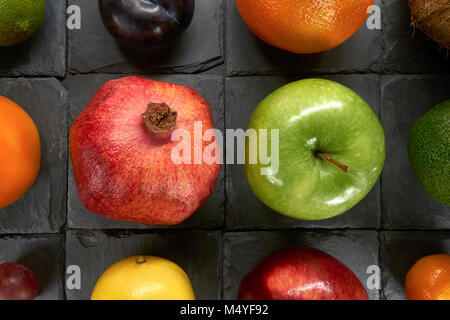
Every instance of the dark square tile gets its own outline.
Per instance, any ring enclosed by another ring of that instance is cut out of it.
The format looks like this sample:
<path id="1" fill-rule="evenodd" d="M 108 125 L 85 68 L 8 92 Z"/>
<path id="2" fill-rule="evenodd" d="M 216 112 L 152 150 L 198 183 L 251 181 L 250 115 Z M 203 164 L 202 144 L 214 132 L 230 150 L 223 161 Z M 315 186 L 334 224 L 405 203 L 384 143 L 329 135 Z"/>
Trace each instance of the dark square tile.
<path id="1" fill-rule="evenodd" d="M 136 233 L 132 234 L 118 233 L 109 233 L 85 231 L 68 231 L 66 245 L 66 266 L 75 265 L 80 267 L 81 273 L 81 290 L 66 290 L 67 300 L 82 300 L 89 299 L 96 282 L 103 272 L 114 263 L 133 255 L 153 255 L 168 259 L 179 265 L 188 275 L 192 282 L 197 299 L 215 300 L 220 299 L 222 290 L 221 283 L 222 238 L 220 232 L 193 231 L 164 234 L 165 233 Z"/>
<path id="2" fill-rule="evenodd" d="M 217 128 L 223 131 L 224 123 L 223 88 L 223 82 L 222 78 L 217 76 L 190 75 L 161 75 L 157 76 L 151 76 L 152 79 L 176 83 L 191 87 L 207 100 L 211 107 L 214 121 Z M 130 223 L 111 220 L 94 214 L 85 209 L 79 199 L 73 176 L 71 165 L 69 165 L 68 204 L 68 219 L 69 227 L 74 228 L 99 229 L 124 229 L 147 228 L 156 228 L 148 225 Z M 222 170 L 217 181 L 214 193 L 198 211 L 186 221 L 174 228 L 214 228 L 219 227 L 223 224 L 224 218 L 225 190 L 224 168 L 222 166 Z M 120 76 L 108 75 L 98 75 L 86 75 L 70 76 L 64 80 L 64 85 L 69 89 L 70 113 L 70 124 L 73 122 L 98 89 L 106 82 L 113 79 L 120 78 Z"/>
<path id="3" fill-rule="evenodd" d="M 405 76 L 395 75 L 383 77 L 382 86 L 382 108 L 381 117 L 386 136 L 387 148 L 386 162 L 382 176 L 382 206 L 383 226 L 387 229 L 448 229 L 450 225 L 450 207 L 439 203 L 431 198 L 421 186 L 411 167 L 409 162 L 407 149 L 410 131 L 416 120 L 420 118 L 423 114 L 437 104 L 449 98 L 449 86 L 450 76 Z"/>
<path id="4" fill-rule="evenodd" d="M 236 299 L 239 285 L 243 277 L 262 259 L 271 253 L 290 245 L 304 245 L 321 250 L 335 257 L 351 269 L 365 286 L 369 275 L 366 270 L 372 265 L 378 265 L 378 234 L 374 231 L 338 231 L 316 232 L 292 231 L 260 231 L 258 232 L 237 232 L 224 234 L 224 300 Z M 371 300 L 379 300 L 379 290 L 375 289 L 370 290 L 366 289 Z"/>
<path id="5" fill-rule="evenodd" d="M 223 30 L 223 0 L 197 0 L 193 22 L 186 31 L 173 46 L 158 56 L 147 53 L 139 53 L 120 47 L 103 25 L 99 11 L 97 1 L 87 0 L 69 0 L 69 4 L 79 5 L 83 17 L 81 30 L 69 31 L 69 70 L 73 73 L 103 72 L 112 73 L 146 73 L 150 72 L 171 73 L 189 73 L 200 72 L 223 62 L 222 34 Z"/>
<path id="6" fill-rule="evenodd" d="M 381 238 L 380 262 L 382 270 L 382 298 L 389 300 L 405 300 L 404 281 L 407 273 L 417 260 L 423 257 L 434 254 L 446 253 L 450 252 L 450 232 L 416 232 L 383 232 Z"/>
<path id="7" fill-rule="evenodd" d="M 227 165 L 226 178 L 227 204 L 226 208 L 227 218 L 227 228 L 232 229 L 257 229 L 290 228 L 304 227 L 309 228 L 375 228 L 379 226 L 381 213 L 380 204 L 380 187 L 378 182 L 368 196 L 355 207 L 343 215 L 330 219 L 319 221 L 302 221 L 289 218 L 275 212 L 258 200 L 249 187 L 244 172 L 243 165 Z M 254 110 L 261 100 L 271 92 L 285 84 L 300 79 L 289 77 L 233 77 L 226 80 L 226 128 L 238 128 L 247 129 L 248 122 Z M 375 75 L 336 75 L 323 77 L 335 81 L 350 87 L 362 96 L 372 107 L 377 115 L 379 114 L 380 94 L 380 84 L 379 77 Z"/>
<path id="8" fill-rule="evenodd" d="M 56 79 L 51 78 L 43 79 L 25 79 L 0 79 L 0 94 L 16 102 L 29 114 L 36 124 L 40 134 L 42 155 L 40 172 L 37 180 L 25 196 L 12 205 L 0 211 L 0 233 L 50 233 L 59 232 L 66 219 L 67 161 L 67 92 Z"/>
<path id="9" fill-rule="evenodd" d="M 359 31 L 344 43 L 329 51 L 317 54 L 301 55 L 290 53 L 267 45 L 254 36 L 245 24 L 239 13 L 234 0 L 226 0 L 226 51 L 228 74 L 232 75 L 239 74 L 244 75 L 248 74 L 313 73 L 322 73 L 378 71 L 380 67 L 380 58 L 382 54 L 382 30 L 369 30 L 365 23 Z M 375 4 L 381 7 L 381 0 L 376 0 Z"/>
<path id="10" fill-rule="evenodd" d="M 383 21 L 385 49 L 383 60 L 384 71 L 391 73 L 438 73 L 450 71 L 450 60 L 447 56 L 447 50 L 438 48 L 440 46 L 432 40 L 428 39 L 426 35 L 419 30 L 415 30 L 411 25 L 411 13 L 408 5 L 408 1 L 400 0 L 384 0 L 384 7 L 382 17 Z"/>
<path id="11" fill-rule="evenodd" d="M 0 47 L 0 76 L 64 76 L 66 68 L 66 1 L 56 0 L 46 0 L 46 12 L 44 24 L 42 26 L 33 37 L 18 45 L 10 47 Z"/>
<path id="12" fill-rule="evenodd" d="M 7 262 L 14 262 L 22 264 L 27 267 L 35 273 L 39 283 L 39 293 L 36 300 L 59 300 L 64 299 L 64 258 L 63 237 L 60 235 L 47 235 L 45 236 L 9 237 L 0 237 L 0 264 Z"/>

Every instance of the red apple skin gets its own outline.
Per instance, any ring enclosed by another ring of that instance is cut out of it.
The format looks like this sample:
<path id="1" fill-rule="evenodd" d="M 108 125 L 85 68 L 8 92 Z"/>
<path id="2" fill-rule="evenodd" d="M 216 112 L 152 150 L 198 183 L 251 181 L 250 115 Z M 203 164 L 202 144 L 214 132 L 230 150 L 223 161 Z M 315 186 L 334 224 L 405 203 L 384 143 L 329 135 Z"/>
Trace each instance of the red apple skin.
<path id="1" fill-rule="evenodd" d="M 311 248 L 297 246 L 295 247 L 288 247 L 272 254 L 263 259 L 241 282 L 238 293 L 238 300 L 368 300 L 367 292 L 359 280 L 351 270 L 335 258 L 321 251 Z"/>
<path id="2" fill-rule="evenodd" d="M 101 87 L 73 124 L 70 131 L 70 152 L 76 185 L 81 202 L 90 211 L 105 217 L 122 221 L 158 225 L 174 225 L 180 223 L 192 215 L 208 198 L 212 194 L 220 169 L 220 164 L 175 164 L 171 158 L 172 149 L 180 142 L 171 142 L 171 133 L 155 134 L 146 127 L 142 115 L 146 110 L 149 103 L 165 103 L 178 114 L 176 129 L 185 129 L 194 137 L 194 121 L 202 121 L 202 135 L 206 130 L 214 128 L 210 107 L 206 101 L 192 89 L 184 86 L 135 77 L 126 77 L 106 83 Z M 203 149 L 212 142 L 203 142 Z M 190 153 L 194 156 L 194 142 Z"/>

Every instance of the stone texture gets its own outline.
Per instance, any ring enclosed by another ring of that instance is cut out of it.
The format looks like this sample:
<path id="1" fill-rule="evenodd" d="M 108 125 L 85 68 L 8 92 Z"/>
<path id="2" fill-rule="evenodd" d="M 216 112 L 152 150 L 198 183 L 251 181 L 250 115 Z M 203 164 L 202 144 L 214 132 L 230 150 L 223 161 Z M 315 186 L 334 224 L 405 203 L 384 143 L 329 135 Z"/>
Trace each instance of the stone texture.
<path id="1" fill-rule="evenodd" d="M 378 265 L 378 237 L 376 231 L 340 231 L 318 232 L 290 231 L 261 231 L 257 232 L 245 232 L 225 233 L 224 238 L 224 300 L 236 299 L 240 281 L 260 260 L 271 253 L 291 245 L 302 245 L 312 247 L 323 251 L 335 257 L 351 269 L 365 286 L 368 278 L 367 268 L 372 265 Z M 379 300 L 379 290 L 373 289 L 367 291 L 371 300 Z"/>
<path id="2" fill-rule="evenodd" d="M 223 131 L 224 123 L 223 88 L 223 82 L 221 78 L 216 76 L 161 75 L 157 76 L 151 76 L 151 79 L 176 83 L 188 86 L 194 89 L 209 102 L 212 110 L 215 127 Z M 69 166 L 68 205 L 68 219 L 69 227 L 74 228 L 101 229 L 125 229 L 148 228 L 156 228 L 151 226 L 110 220 L 94 214 L 85 209 L 79 199 L 75 183 L 71 166 Z M 171 228 L 215 228 L 220 227 L 223 223 L 224 217 L 225 191 L 224 167 L 218 178 L 214 193 L 200 209 L 191 217 L 183 223 Z M 68 89 L 70 93 L 69 97 L 70 105 L 70 124 L 73 122 L 98 89 L 107 81 L 121 77 L 110 75 L 80 75 L 76 76 L 70 76 L 64 80 L 64 84 Z"/>
<path id="3" fill-rule="evenodd" d="M 411 16 L 407 1 L 401 0 L 383 0 L 384 4 L 383 15 L 382 13 L 384 36 L 384 43 L 385 51 L 383 57 L 383 67 L 385 72 L 392 73 L 440 73 L 450 71 L 450 62 L 446 49 L 440 49 L 438 44 L 431 40 L 419 30 L 415 30 L 410 24 Z"/>
<path id="4" fill-rule="evenodd" d="M 36 298 L 38 300 L 59 300 L 64 299 L 64 254 L 63 237 L 60 235 L 42 235 L 37 236 L 11 237 L 4 236 L 0 237 L 0 264 L 7 262 L 14 262 L 22 264 L 34 272 L 38 279 L 40 292 Z"/>
<path id="5" fill-rule="evenodd" d="M 383 77 L 382 86 L 382 108 L 381 117 L 386 136 L 387 150 L 386 162 L 382 176 L 382 202 L 383 228 L 388 229 L 448 229 L 450 225 L 450 207 L 439 203 L 430 197 L 421 186 L 409 163 L 407 149 L 410 131 L 416 120 L 432 107 L 449 98 L 448 93 L 449 76 L 405 76 L 395 75 Z"/>
<path id="6" fill-rule="evenodd" d="M 326 52 L 316 54 L 300 55 L 287 52 L 267 45 L 254 36 L 245 24 L 238 11 L 234 0 L 226 0 L 226 50 L 228 74 L 232 75 L 237 74 L 281 74 L 306 73 L 367 72 L 380 70 L 380 58 L 382 54 L 382 30 L 369 30 L 365 23 L 359 31 L 344 43 L 336 48 Z M 381 0 L 376 0 L 375 4 L 381 7 Z"/>
<path id="7" fill-rule="evenodd" d="M 26 41 L 18 45 L 10 47 L 0 47 L 0 76 L 61 76 L 65 75 L 66 63 L 66 1 L 56 0 L 46 0 L 46 11 L 44 23 L 40 29 L 36 34 Z"/>
<path id="8" fill-rule="evenodd" d="M 448 231 L 444 232 L 420 232 L 409 231 L 407 232 L 383 232 L 381 238 L 380 262 L 382 270 L 382 293 L 383 299 L 392 300 L 405 300 L 404 281 L 407 273 L 417 260 L 428 255 L 450 252 L 450 234 Z"/>
<path id="9" fill-rule="evenodd" d="M 171 233 L 105 233 L 97 231 L 68 231 L 66 242 L 66 266 L 75 265 L 79 266 L 81 271 L 81 290 L 70 290 L 66 288 L 66 295 L 68 300 L 80 300 L 89 299 L 96 282 L 103 272 L 114 263 L 130 256 L 139 255 L 151 255 L 163 257 L 176 263 L 187 273 L 191 280 L 197 299 L 202 300 L 214 300 L 221 299 L 221 279 L 222 242 L 220 232 L 195 231 Z"/>
<path id="10" fill-rule="evenodd" d="M 69 31 L 69 70 L 73 73 L 105 72 L 110 73 L 146 73 L 150 72 L 169 73 L 189 73 L 200 72 L 215 66 L 223 62 L 223 50 L 222 46 L 223 32 L 223 0 L 197 0 L 195 13 L 192 23 L 186 31 L 173 46 L 159 55 L 135 52 L 121 47 L 108 32 L 102 22 L 99 11 L 97 1 L 87 0 L 69 0 L 69 4 L 80 6 L 83 18 L 81 30 Z"/>
<path id="11" fill-rule="evenodd" d="M 66 219 L 67 151 L 67 107 L 66 102 L 67 92 L 56 79 L 12 79 L 2 78 L 0 82 L 0 94 L 16 102 L 29 114 L 36 124 L 40 134 L 42 155 L 40 173 L 35 183 L 23 198 L 12 205 L 0 211 L 0 233 L 53 233 L 59 232 Z"/>
<path id="12" fill-rule="evenodd" d="M 300 227 L 311 228 L 375 228 L 379 226 L 381 213 L 380 200 L 380 188 L 378 183 L 363 201 L 348 212 L 341 216 L 321 221 L 301 221 L 289 218 L 276 213 L 258 200 L 249 187 L 243 169 L 243 165 L 227 165 L 226 178 L 227 204 L 226 208 L 227 218 L 227 228 L 232 229 L 262 229 L 285 228 L 296 228 Z M 252 113 L 261 100 L 270 93 L 283 85 L 301 78 L 285 77 L 235 77 L 226 79 L 226 128 L 241 128 L 245 130 Z M 331 80 L 336 81 L 348 86 L 360 94 L 372 107 L 378 116 L 380 100 L 379 101 L 380 84 L 379 77 L 375 75 L 337 75 L 323 77 Z"/>

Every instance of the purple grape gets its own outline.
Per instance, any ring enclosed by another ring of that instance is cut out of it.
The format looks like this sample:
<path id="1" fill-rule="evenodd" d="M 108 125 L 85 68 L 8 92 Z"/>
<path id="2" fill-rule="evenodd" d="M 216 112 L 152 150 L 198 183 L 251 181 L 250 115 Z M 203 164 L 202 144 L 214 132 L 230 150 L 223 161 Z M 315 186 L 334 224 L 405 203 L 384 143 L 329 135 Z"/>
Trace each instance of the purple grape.
<path id="1" fill-rule="evenodd" d="M 0 264 L 0 300 L 32 300 L 38 295 L 38 280 L 34 273 L 23 265 L 16 263 L 8 262 L 6 263 Z"/>

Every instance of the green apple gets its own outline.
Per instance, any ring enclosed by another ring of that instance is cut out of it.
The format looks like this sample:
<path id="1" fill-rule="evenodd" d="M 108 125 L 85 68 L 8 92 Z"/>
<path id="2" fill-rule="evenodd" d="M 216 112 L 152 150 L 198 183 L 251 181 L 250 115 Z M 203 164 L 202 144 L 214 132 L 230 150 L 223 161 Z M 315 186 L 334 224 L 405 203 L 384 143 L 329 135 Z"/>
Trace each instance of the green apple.
<path id="1" fill-rule="evenodd" d="M 384 132 L 377 117 L 370 107 L 357 93 L 342 85 L 332 81 L 320 79 L 306 79 L 283 86 L 264 99 L 255 110 L 250 120 L 249 128 L 259 140 L 261 133 L 260 129 L 266 129 L 268 147 L 273 144 L 271 132 L 278 129 L 279 162 L 277 170 L 263 170 L 273 165 L 261 160 L 259 155 L 253 164 L 246 162 L 245 171 L 250 187 L 259 199 L 275 211 L 290 217 L 303 220 L 320 220 L 336 216 L 349 210 L 365 197 L 372 188 L 381 174 L 385 157 L 385 141 Z M 246 148 L 247 152 L 252 149 L 247 141 Z"/>

